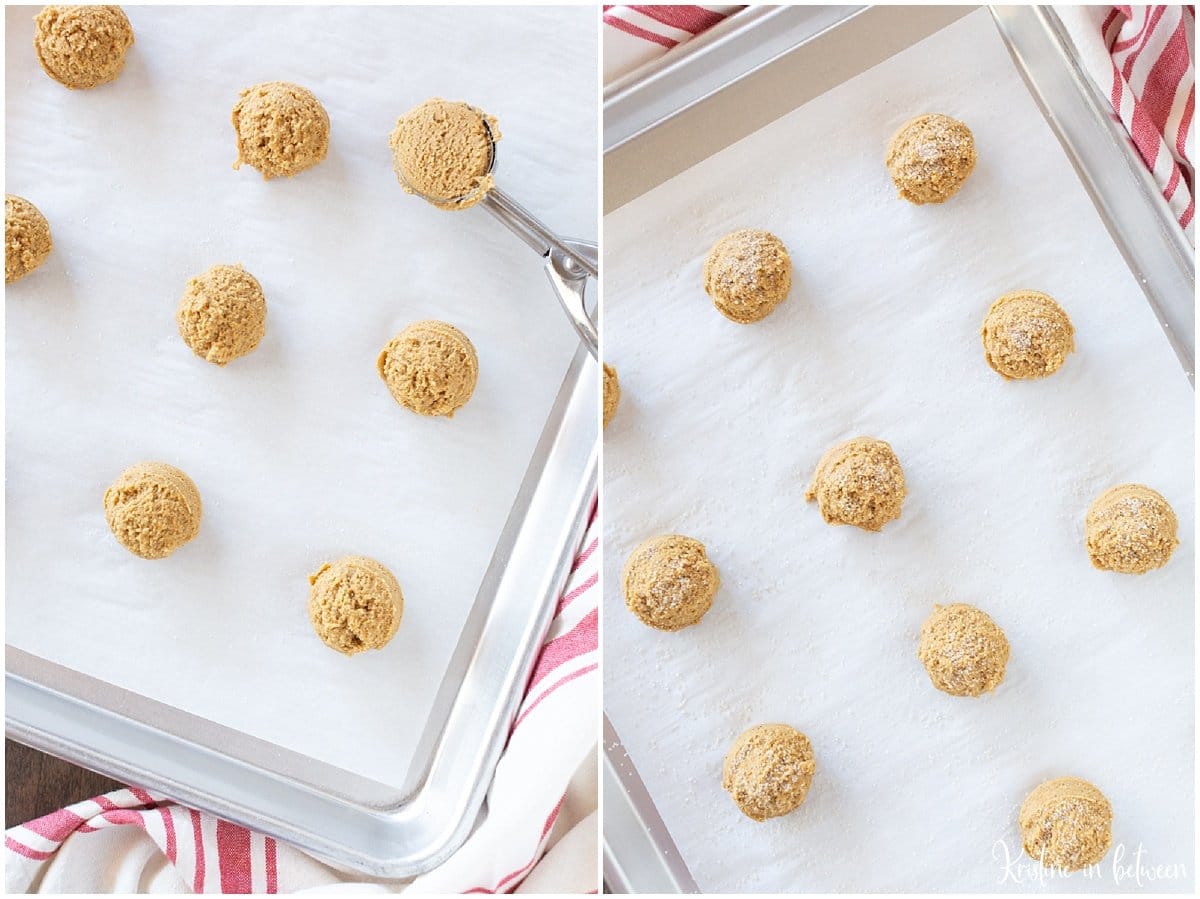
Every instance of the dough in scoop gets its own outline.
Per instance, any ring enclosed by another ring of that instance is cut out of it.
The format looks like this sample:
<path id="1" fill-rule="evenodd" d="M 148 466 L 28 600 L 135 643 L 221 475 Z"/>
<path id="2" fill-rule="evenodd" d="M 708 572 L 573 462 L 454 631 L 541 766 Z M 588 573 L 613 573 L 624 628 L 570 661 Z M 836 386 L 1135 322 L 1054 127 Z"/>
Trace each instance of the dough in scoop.
<path id="1" fill-rule="evenodd" d="M 792 264 L 786 248 L 780 239 L 768 231 L 744 229 L 729 234 L 719 240 L 709 252 L 703 270 L 704 287 L 719 312 L 732 321 L 743 324 L 756 322 L 766 317 L 786 298 L 791 286 Z"/>
<path id="2" fill-rule="evenodd" d="M 266 302 L 259 282 L 239 265 L 215 265 L 189 282 L 177 310 L 177 322 L 182 338 L 198 356 L 221 366 L 252 351 L 265 335 Z"/>
<path id="3" fill-rule="evenodd" d="M 879 531 L 887 523 L 899 517 L 906 490 L 904 475 L 898 459 L 889 443 L 869 437 L 857 437 L 834 446 L 820 459 L 812 481 L 805 494 L 807 502 L 816 500 L 825 523 L 840 525 L 853 525 L 869 531 Z"/>
<path id="4" fill-rule="evenodd" d="M 389 642 L 398 629 L 403 612 L 404 600 L 398 581 L 386 567 L 373 559 L 362 556 L 346 556 L 324 565 L 308 579 L 311 586 L 308 607 L 309 616 L 315 631 L 325 644 L 341 653 L 351 655 L 371 649 L 381 649 Z"/>
<path id="5" fill-rule="evenodd" d="M 50 77 L 71 89 L 89 89 L 115 80 L 123 69 L 126 53 L 134 42 L 134 34 L 128 18 L 119 5 L 74 5 L 70 6 L 45 6 L 35 18 L 34 47 L 41 66 Z"/>
<path id="6" fill-rule="evenodd" d="M 648 539 L 635 548 L 623 569 L 622 586 L 627 606 L 645 625 L 664 631 L 676 631 L 698 623 L 712 606 L 713 599 L 720 585 L 720 577 L 716 567 L 707 557 L 704 544 L 689 537 L 678 535 L 664 535 Z"/>
<path id="7" fill-rule="evenodd" d="M 53 245 L 48 222 L 40 210 L 27 200 L 15 195 L 6 195 L 6 284 L 17 281 L 43 264 L 51 252 Z"/>
<path id="8" fill-rule="evenodd" d="M 890 141 L 886 157 L 886 166 L 901 197 L 915 204 L 942 203 L 958 192 L 976 165 L 977 158 L 972 131 L 963 123 L 943 114 L 928 114 L 914 118 L 903 125 Z"/>
<path id="9" fill-rule="evenodd" d="M 436 207 L 448 210 L 463 209 L 477 204 L 495 184 L 491 172 L 495 144 L 501 137 L 497 119 L 466 103 L 433 98 L 410 110 L 399 118 L 389 140 L 395 173 L 405 192 L 421 196 Z"/>
<path id="10" fill-rule="evenodd" d="M 146 462 L 133 465 L 124 471 L 103 496 L 107 522 L 117 540 L 133 554 L 146 559 L 159 559 L 168 556 L 198 534 L 202 515 L 201 497 L 194 482 L 180 469 L 162 462 Z"/>
<path id="11" fill-rule="evenodd" d="M 405 407 L 422 415 L 452 417 L 472 396 L 478 378 L 478 360 L 474 346 L 462 331 L 445 322 L 426 320 L 409 325 L 386 345 L 377 360 L 377 369 L 396 401 Z"/>
<path id="12" fill-rule="evenodd" d="M 1173 509 L 1163 496 L 1150 488 L 1140 484 L 1123 484 L 1108 489 L 1093 502 L 1086 515 L 1085 523 L 1087 548 L 1093 565 L 1098 569 L 1131 574 L 1142 574 L 1166 565 L 1178 544 L 1177 533 L 1178 521 Z"/>
<path id="13" fill-rule="evenodd" d="M 1008 641 L 1002 629 L 984 612 L 968 604 L 957 603 L 944 606 L 935 605 L 933 614 L 921 626 L 918 657 L 924 666 L 934 687 L 953 696 L 974 697 L 995 689 L 1003 680 L 1010 650 Z"/>
<path id="14" fill-rule="evenodd" d="M 1072 777 L 1062 777 L 1042 783 L 1029 794 L 1019 810 L 1019 824 L 1025 853 L 1044 866 L 1069 871 L 1077 871 L 1097 863 L 1105 856 L 1112 842 L 1111 830 L 1113 815 L 1111 804 L 1100 790 L 1087 781 Z"/>
<path id="15" fill-rule="evenodd" d="M 320 163 L 327 156 L 330 134 L 330 122 L 327 112 L 314 94 L 305 88 L 289 82 L 271 81 L 258 84 L 242 91 L 231 117 L 237 140 L 238 157 L 233 166 L 237 170 L 244 163 L 258 170 L 265 180 L 280 176 L 291 177 Z"/>
<path id="16" fill-rule="evenodd" d="M 762 724 L 751 728 L 740 735 L 730 748 L 724 760 L 722 786 L 731 796 L 744 815 L 758 822 L 790 813 L 803 803 L 809 791 L 816 767 L 812 745 L 806 735 L 785 724 Z"/>
<path id="17" fill-rule="evenodd" d="M 1074 351 L 1073 326 L 1065 311 L 1048 295 L 1036 291 L 1020 290 L 1003 295 L 994 302 L 985 319 L 981 334 L 987 363 L 1005 379 L 1037 379 L 1053 374 L 1064 364 L 1067 355 Z"/>

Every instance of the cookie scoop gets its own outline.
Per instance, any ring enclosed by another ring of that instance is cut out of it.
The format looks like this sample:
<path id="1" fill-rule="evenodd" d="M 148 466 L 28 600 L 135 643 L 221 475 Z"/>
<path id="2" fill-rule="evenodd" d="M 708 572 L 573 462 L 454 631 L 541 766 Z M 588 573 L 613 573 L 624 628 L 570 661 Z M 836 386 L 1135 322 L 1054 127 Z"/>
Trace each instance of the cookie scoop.
<path id="1" fill-rule="evenodd" d="M 495 186 L 496 144 L 500 137 L 498 119 L 467 103 L 433 98 L 411 109 L 399 118 L 389 138 L 395 174 L 402 188 L 442 210 L 463 210 L 477 205 L 487 210 L 543 258 L 547 275 L 564 310 L 593 357 L 597 355 L 598 333 L 585 304 L 586 279 L 598 277 L 597 246 L 593 243 L 559 238 L 525 209 Z"/>

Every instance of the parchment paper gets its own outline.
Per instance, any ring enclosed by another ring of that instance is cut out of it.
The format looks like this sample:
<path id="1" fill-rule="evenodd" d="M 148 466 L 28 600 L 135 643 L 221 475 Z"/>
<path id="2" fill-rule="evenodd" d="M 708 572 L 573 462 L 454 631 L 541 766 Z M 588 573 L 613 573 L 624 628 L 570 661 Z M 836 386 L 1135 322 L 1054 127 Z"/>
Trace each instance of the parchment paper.
<path id="1" fill-rule="evenodd" d="M 50 220 L 56 248 L 43 269 L 7 289 L 7 638 L 12 645 L 390 785 L 401 785 L 455 642 L 577 341 L 532 252 L 481 210 L 443 213 L 402 192 L 391 170 L 388 134 L 401 112 L 432 96 L 469 100 L 500 118 L 498 183 L 562 234 L 594 239 L 596 218 L 595 21 L 590 10 L 557 8 L 129 7 L 137 39 L 120 80 L 93 91 L 67 91 L 41 73 L 31 48 L 35 7 L 7 9 L 7 190 L 33 200 Z M 292 80 L 313 89 L 333 120 L 329 157 L 295 179 L 264 182 L 254 169 L 231 170 L 236 154 L 229 114 L 242 88 L 270 79 Z M 402 626 L 386 650 L 346 659 L 319 643 L 306 617 L 307 576 L 325 561 L 349 552 L 376 556 L 396 573 L 407 599 Z M 481 376 L 474 398 L 453 420 L 425 419 L 397 406 L 374 370 L 377 353 L 404 324 L 439 317 L 461 326 L 477 346 Z M 191 474 L 203 496 L 201 536 L 167 560 L 146 562 L 121 549 L 105 526 L 101 496 L 123 467 L 142 459 L 168 460 Z M 267 336 L 256 352 L 221 369 L 193 356 L 177 335 L 174 312 L 187 279 L 215 263 L 242 263 L 261 280 L 268 302 Z"/>
<path id="2" fill-rule="evenodd" d="M 1141 882 L 1140 889 L 1188 890 L 1193 876 L 1193 395 L 1173 353 L 1058 145 L 1021 83 L 985 11 L 980 11 L 766 127 L 606 217 L 606 358 L 619 370 L 623 404 L 605 436 L 606 706 L 698 885 L 707 891 L 1106 891 L 1139 889 L 1132 879 L 1114 880 L 1113 860 L 1185 868 L 1173 878 Z M 1102 787 L 1115 808 L 1114 847 L 1095 876 L 1038 881 L 1020 849 L 1016 809 L 1042 779 L 1071 773 Z M 618 572 L 636 543 L 666 531 L 705 541 L 724 581 L 713 609 L 698 627 L 670 635 L 645 628 L 623 608 Z M 820 455 L 833 443 L 862 433 L 889 440 L 902 460 L 910 490 L 902 517 L 877 534 L 826 525 L 802 494 Z M 759 825 L 741 816 L 720 786 L 722 758 L 733 739 L 753 723 L 790 722 L 813 739 L 818 769 L 807 802 L 790 816 Z M 1181 545 L 1167 567 L 1139 578 L 1094 571 L 1083 546 L 1084 511 L 1099 491 L 1126 480 L 1149 483 L 1169 498 L 1179 516 Z M 1059 373 L 1041 382 L 1005 383 L 985 365 L 978 331 L 992 298 L 1019 286 L 1043 290 L 1060 299 L 1076 325 L 1078 350 Z M 915 656 L 919 626 L 937 602 L 978 604 L 1005 629 L 1013 649 L 1006 680 L 994 694 L 973 701 L 937 693 Z M 701 287 L 702 259 L 719 236 L 744 226 L 778 233 L 794 256 L 791 298 L 763 323 L 739 327 L 717 314 Z M 915 207 L 897 199 L 882 162 L 886 142 L 904 120 L 930 110 L 965 119 L 976 135 L 980 164 L 959 195 L 943 206 Z"/>

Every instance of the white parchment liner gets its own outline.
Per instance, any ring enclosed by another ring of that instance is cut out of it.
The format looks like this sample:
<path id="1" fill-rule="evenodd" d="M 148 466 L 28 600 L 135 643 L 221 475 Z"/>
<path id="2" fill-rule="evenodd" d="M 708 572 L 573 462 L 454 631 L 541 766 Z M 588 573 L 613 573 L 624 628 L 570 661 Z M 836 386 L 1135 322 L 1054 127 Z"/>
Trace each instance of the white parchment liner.
<path id="1" fill-rule="evenodd" d="M 576 342 L 533 253 L 480 209 L 445 214 L 402 192 L 392 171 L 387 136 L 401 112 L 432 96 L 468 100 L 500 118 L 498 182 L 557 230 L 583 239 L 596 236 L 595 23 L 586 9 L 235 7 L 128 8 L 137 39 L 120 80 L 93 91 L 67 91 L 41 73 L 32 50 L 34 8 L 7 9 L 7 189 L 37 203 L 51 223 L 56 247 L 44 269 L 7 289 L 7 637 L 11 644 L 175 706 L 390 784 L 401 784 L 447 663 Z M 347 659 L 321 645 L 306 619 L 307 576 L 323 562 L 347 552 L 374 556 L 394 570 L 407 597 L 403 623 L 387 650 Z M 277 78 L 313 89 L 333 120 L 329 158 L 293 179 L 264 182 L 254 169 L 231 170 L 237 152 L 229 115 L 242 87 Z M 439 317 L 462 327 L 478 348 L 480 375 L 475 397 L 452 421 L 424 419 L 397 406 L 374 370 L 377 353 L 404 324 Z M 146 562 L 130 555 L 110 536 L 103 518 L 103 491 L 127 464 L 159 458 L 187 470 L 201 490 L 206 514 L 199 538 L 166 561 Z M 267 336 L 256 352 L 221 369 L 194 357 L 176 334 L 174 310 L 188 278 L 215 263 L 242 263 L 261 280 L 268 302 Z"/>
<path id="2" fill-rule="evenodd" d="M 1140 844 L 1145 865 L 1185 865 L 1183 877 L 1142 883 L 1141 889 L 1188 890 L 1193 874 L 1193 393 L 1155 319 L 1002 46 L 986 11 L 978 12 L 799 109 L 606 217 L 606 357 L 619 371 L 624 397 L 605 444 L 605 705 L 688 865 L 705 891 L 975 890 L 1104 891 L 1138 889 L 1128 870 L 1114 878 L 1113 861 L 1129 866 Z M 1090 779 L 1106 792 L 1115 808 L 1114 848 L 1096 877 L 1031 883 L 1014 821 L 1022 798 L 1041 780 L 1066 773 Z M 639 540 L 664 532 L 685 533 L 705 541 L 724 581 L 713 609 L 700 626 L 672 635 L 650 631 L 625 611 L 619 588 L 620 566 Z M 889 440 L 904 465 L 910 492 L 902 518 L 878 534 L 826 526 L 802 493 L 820 455 L 833 443 L 862 433 Z M 806 804 L 787 817 L 759 825 L 741 816 L 719 785 L 723 754 L 743 728 L 776 720 L 798 726 L 814 741 L 818 772 Z M 1179 515 L 1181 546 L 1167 568 L 1141 578 L 1094 571 L 1083 547 L 1083 515 L 1095 494 L 1124 481 L 1146 482 L 1167 496 Z M 1076 324 L 1078 351 L 1054 377 L 1039 382 L 1005 383 L 986 366 L 977 332 L 993 298 L 1021 286 L 1058 297 Z M 995 693 L 976 701 L 935 692 L 915 656 L 918 627 L 937 602 L 978 604 L 1005 629 L 1013 647 L 1006 680 Z M 719 236 L 739 227 L 769 228 L 791 248 L 796 274 L 790 299 L 759 325 L 737 326 L 717 314 L 700 286 L 703 258 Z M 882 162 L 887 140 L 908 117 L 933 110 L 962 118 L 976 133 L 980 164 L 960 194 L 943 206 L 916 207 L 897 199 Z"/>

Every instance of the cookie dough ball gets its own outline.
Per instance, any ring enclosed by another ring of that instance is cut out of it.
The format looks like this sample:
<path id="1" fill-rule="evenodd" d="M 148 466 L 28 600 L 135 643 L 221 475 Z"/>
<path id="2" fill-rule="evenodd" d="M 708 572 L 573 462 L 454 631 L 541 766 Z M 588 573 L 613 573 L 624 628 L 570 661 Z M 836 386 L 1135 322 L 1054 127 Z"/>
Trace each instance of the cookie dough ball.
<path id="1" fill-rule="evenodd" d="M 478 362 L 475 348 L 463 332 L 444 322 L 428 320 L 409 325 L 386 345 L 377 360 L 377 368 L 393 397 L 403 406 L 422 415 L 452 417 L 471 397 L 477 382 Z"/>
<path id="2" fill-rule="evenodd" d="M 181 470 L 163 462 L 143 462 L 127 468 L 104 494 L 104 503 L 107 522 L 117 540 L 133 554 L 146 559 L 164 559 L 199 533 L 202 511 L 200 494 L 194 482 Z"/>
<path id="3" fill-rule="evenodd" d="M 1111 830 L 1113 815 L 1110 803 L 1100 790 L 1086 781 L 1071 776 L 1043 782 L 1030 793 L 1020 808 L 1019 823 L 1025 852 L 1044 866 L 1069 871 L 1077 871 L 1097 863 L 1105 856 L 1112 842 Z"/>
<path id="4" fill-rule="evenodd" d="M 466 103 L 433 98 L 412 109 L 399 118 L 389 140 L 395 173 L 404 191 L 422 197 L 438 208 L 449 210 L 463 209 L 477 204 L 495 184 L 490 172 L 494 162 L 494 143 L 501 138 L 497 119 Z"/>
<path id="5" fill-rule="evenodd" d="M 603 366 L 603 426 L 606 428 L 615 415 L 619 404 L 621 393 L 616 369 L 606 363 Z"/>
<path id="6" fill-rule="evenodd" d="M 89 89 L 115 80 L 123 69 L 126 53 L 134 42 L 134 34 L 128 19 L 119 5 L 45 6 L 35 19 L 34 47 L 41 66 L 50 77 L 71 89 Z"/>
<path id="7" fill-rule="evenodd" d="M 886 159 L 886 166 L 901 197 L 915 204 L 942 203 L 957 193 L 974 168 L 977 158 L 972 132 L 965 124 L 946 115 L 928 114 L 913 119 L 902 126 L 889 143 Z"/>
<path id="8" fill-rule="evenodd" d="M 36 269 L 48 258 L 53 246 L 48 222 L 41 212 L 30 201 L 15 195 L 6 195 L 6 213 L 5 217 L 6 239 L 6 284 L 14 282 Z"/>
<path id="9" fill-rule="evenodd" d="M 232 112 L 232 122 L 236 135 L 238 156 L 233 168 L 238 169 L 244 163 L 260 171 L 264 179 L 282 176 L 291 177 L 320 163 L 327 155 L 330 132 L 330 120 L 324 107 L 311 91 L 290 82 L 272 81 L 258 84 L 243 91 Z"/>
<path id="10" fill-rule="evenodd" d="M 858 437 L 833 446 L 820 460 L 812 481 L 805 494 L 806 501 L 816 500 L 825 523 L 840 525 L 853 525 L 869 531 L 879 531 L 887 523 L 900 516 L 906 489 L 904 475 L 899 461 L 890 445 L 884 441 L 866 437 Z"/>
<path id="11" fill-rule="evenodd" d="M 346 655 L 351 655 L 371 649 L 381 649 L 390 641 L 399 627 L 404 603 L 400 586 L 393 574 L 379 562 L 365 556 L 346 556 L 324 565 L 310 577 L 309 614 L 314 630 L 326 645 Z"/>
<path id="12" fill-rule="evenodd" d="M 766 317 L 786 298 L 791 286 L 792 264 L 785 246 L 775 235 L 763 230 L 744 229 L 730 233 L 719 240 L 710 251 L 703 268 L 704 288 L 719 312 L 732 321 L 743 324 L 756 322 Z"/>
<path id="13" fill-rule="evenodd" d="M 993 303 L 985 319 L 981 334 L 987 363 L 1005 379 L 1035 379 L 1048 376 L 1061 368 L 1068 354 L 1074 351 L 1074 328 L 1067 314 L 1052 297 L 1036 291 L 1020 290 L 1003 295 Z"/>
<path id="14" fill-rule="evenodd" d="M 239 265 L 216 265 L 189 281 L 177 311 L 177 322 L 181 336 L 190 348 L 200 357 L 221 366 L 254 350 L 265 335 L 266 302 L 260 283 Z"/>
<path id="15" fill-rule="evenodd" d="M 1178 521 L 1173 509 L 1164 497 L 1149 487 L 1138 484 L 1123 484 L 1108 489 L 1093 502 L 1087 513 L 1085 521 L 1087 549 L 1093 565 L 1098 569 L 1131 574 L 1142 574 L 1166 565 L 1179 543 L 1177 536 Z"/>
<path id="16" fill-rule="evenodd" d="M 934 687 L 953 696 L 977 696 L 995 689 L 1003 680 L 1010 650 L 1004 631 L 982 610 L 966 604 L 956 603 L 944 606 L 935 605 L 933 614 L 921 626 L 918 657 L 924 666 Z"/>
<path id="17" fill-rule="evenodd" d="M 622 587 L 627 606 L 645 625 L 664 631 L 676 631 L 698 623 L 711 607 L 721 581 L 717 568 L 707 557 L 704 544 L 687 536 L 665 535 L 648 539 L 635 548 L 622 570 Z"/>
<path id="18" fill-rule="evenodd" d="M 763 724 L 751 728 L 739 736 L 726 755 L 723 767 L 722 786 L 731 796 L 743 814 L 757 822 L 791 813 L 803 803 L 808 793 L 815 770 L 815 760 L 812 745 L 804 734 L 785 724 Z"/>

